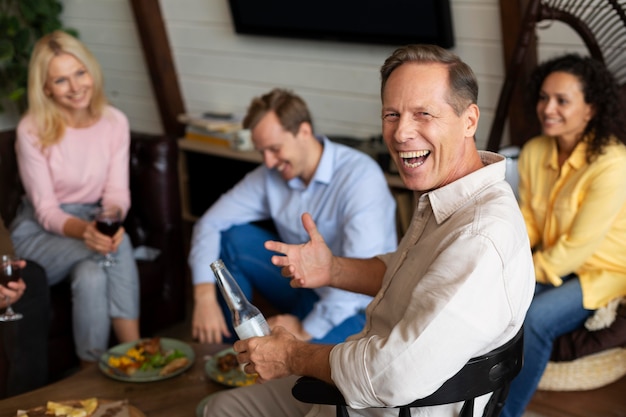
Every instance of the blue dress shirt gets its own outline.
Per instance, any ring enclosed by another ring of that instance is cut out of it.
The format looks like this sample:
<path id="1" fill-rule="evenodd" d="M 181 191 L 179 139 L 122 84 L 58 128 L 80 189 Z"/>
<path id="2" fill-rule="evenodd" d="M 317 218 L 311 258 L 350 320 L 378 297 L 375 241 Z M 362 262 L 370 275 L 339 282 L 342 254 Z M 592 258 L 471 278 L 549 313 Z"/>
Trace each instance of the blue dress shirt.
<path id="1" fill-rule="evenodd" d="M 333 254 L 346 257 L 367 258 L 395 250 L 397 246 L 395 215 L 396 206 L 382 171 L 376 162 L 368 155 L 352 148 L 332 142 L 327 137 L 318 137 L 323 144 L 323 152 L 317 169 L 308 187 L 299 177 L 286 182 L 278 172 L 263 165 L 250 172 L 237 184 L 214 203 L 194 226 L 189 259 L 194 284 L 214 283 L 214 277 L 209 264 L 219 258 L 221 233 L 233 226 L 268 219 L 273 220 L 280 238 L 284 243 L 295 244 L 307 242 L 309 238 L 301 222 L 301 216 L 305 211 L 311 214 L 322 236 Z M 316 321 L 328 321 L 324 316 L 339 316 L 365 308 L 372 297 L 327 287 L 315 289 L 320 299 L 303 324 L 313 335 Z"/>

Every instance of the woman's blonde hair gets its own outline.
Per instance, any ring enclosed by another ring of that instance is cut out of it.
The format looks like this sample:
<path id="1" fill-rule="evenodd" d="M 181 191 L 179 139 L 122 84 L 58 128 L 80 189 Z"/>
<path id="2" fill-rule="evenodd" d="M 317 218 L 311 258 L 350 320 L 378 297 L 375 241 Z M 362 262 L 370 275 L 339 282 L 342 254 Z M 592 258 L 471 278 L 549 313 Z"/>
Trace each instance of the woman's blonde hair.
<path id="1" fill-rule="evenodd" d="M 66 54 L 72 55 L 84 65 L 93 80 L 92 97 L 88 109 L 89 113 L 95 118 L 100 118 L 107 102 L 103 89 L 103 80 L 102 73 L 99 63 L 83 43 L 66 32 L 60 31 L 54 31 L 38 40 L 34 47 L 29 63 L 28 86 L 28 113 L 34 120 L 42 146 L 46 147 L 57 143 L 63 136 L 67 123 L 54 99 L 45 93 L 45 87 L 48 75 L 48 70 L 50 63 L 54 57 Z"/>

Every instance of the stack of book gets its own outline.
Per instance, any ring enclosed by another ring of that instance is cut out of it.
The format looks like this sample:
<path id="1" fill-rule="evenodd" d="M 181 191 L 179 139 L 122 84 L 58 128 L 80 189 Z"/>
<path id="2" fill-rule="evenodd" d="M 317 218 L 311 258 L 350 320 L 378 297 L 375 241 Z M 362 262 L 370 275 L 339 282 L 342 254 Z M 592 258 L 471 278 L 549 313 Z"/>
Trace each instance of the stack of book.
<path id="1" fill-rule="evenodd" d="M 208 143 L 219 146 L 229 147 L 233 147 L 236 139 L 237 133 L 242 128 L 240 119 L 230 114 L 206 113 L 200 115 L 180 114 L 177 119 L 182 123 L 186 124 L 186 130 L 185 137 L 186 139 L 202 141 Z"/>

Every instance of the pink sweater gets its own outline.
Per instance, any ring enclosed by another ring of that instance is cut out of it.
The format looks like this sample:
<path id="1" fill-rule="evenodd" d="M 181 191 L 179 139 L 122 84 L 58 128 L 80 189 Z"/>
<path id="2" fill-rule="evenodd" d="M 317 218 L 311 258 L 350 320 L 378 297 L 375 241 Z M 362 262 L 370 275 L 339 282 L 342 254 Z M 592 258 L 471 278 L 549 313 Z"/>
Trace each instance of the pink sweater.
<path id="1" fill-rule="evenodd" d="M 60 142 L 42 150 L 32 118 L 28 115 L 21 120 L 17 129 L 16 151 L 21 179 L 25 189 L 27 197 L 34 207 L 37 221 L 48 231 L 63 235 L 63 225 L 71 216 L 61 210 L 60 205 L 66 203 L 95 203 L 102 198 L 103 205 L 116 205 L 122 208 L 125 213 L 130 206 L 129 175 L 129 157 L 130 137 L 128 120 L 122 112 L 108 105 L 98 123 L 86 128 L 66 128 L 65 134 Z"/>

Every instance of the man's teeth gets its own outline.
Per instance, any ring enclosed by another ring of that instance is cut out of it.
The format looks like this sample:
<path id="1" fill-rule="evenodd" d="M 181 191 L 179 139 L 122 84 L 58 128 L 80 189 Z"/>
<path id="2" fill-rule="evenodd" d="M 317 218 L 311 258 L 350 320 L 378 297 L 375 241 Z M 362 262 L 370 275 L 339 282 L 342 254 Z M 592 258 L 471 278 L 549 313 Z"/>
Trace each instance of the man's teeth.
<path id="1" fill-rule="evenodd" d="M 399 156 L 404 159 L 409 158 L 415 158 L 425 156 L 431 152 L 427 150 L 422 150 L 420 151 L 400 152 L 399 151 Z"/>
<path id="2" fill-rule="evenodd" d="M 427 150 L 420 150 L 422 151 L 399 152 L 399 156 L 401 157 L 403 165 L 408 168 L 415 168 L 423 164 L 426 158 L 431 152 Z"/>

